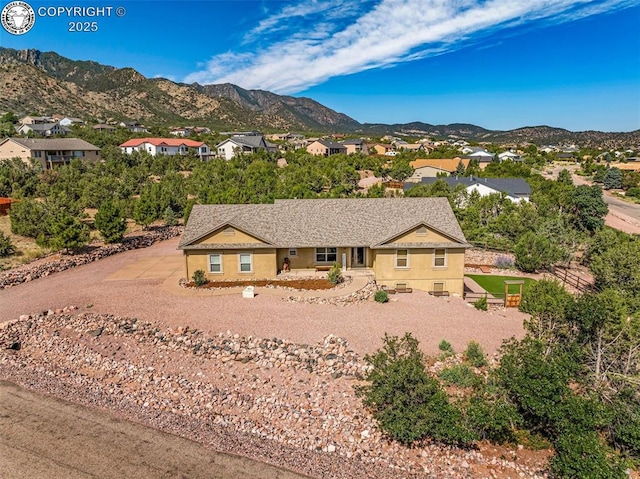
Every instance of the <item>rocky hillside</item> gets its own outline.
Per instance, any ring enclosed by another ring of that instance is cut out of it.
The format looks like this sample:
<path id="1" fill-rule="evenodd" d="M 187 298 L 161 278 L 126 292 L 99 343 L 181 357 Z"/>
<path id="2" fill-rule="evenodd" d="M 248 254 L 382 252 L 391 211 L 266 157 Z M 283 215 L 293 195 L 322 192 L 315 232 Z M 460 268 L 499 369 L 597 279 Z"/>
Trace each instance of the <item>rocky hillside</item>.
<path id="1" fill-rule="evenodd" d="M 80 117 L 107 118 L 136 120 L 153 124 L 174 124 L 195 123 L 228 129 L 247 129 L 251 128 L 289 130 L 350 131 L 360 124 L 346 115 L 336 112 L 310 99 L 276 95 L 269 92 L 243 89 L 233 85 L 187 85 L 163 79 L 148 79 L 131 68 L 119 69 L 89 61 L 76 61 L 65 58 L 53 52 L 40 52 L 36 50 L 16 50 L 0 48 L 0 111 L 11 110 L 19 114 L 33 113 L 50 114 L 59 112 Z"/>
<path id="2" fill-rule="evenodd" d="M 153 125 L 174 125 L 195 124 L 221 129 L 253 129 L 283 131 L 341 132 L 372 136 L 389 134 L 439 138 L 453 138 L 504 143 L 529 142 L 540 144 L 574 143 L 580 146 L 614 148 L 640 148 L 640 130 L 627 133 L 607 133 L 595 131 L 577 132 L 545 126 L 526 127 L 507 131 L 490 130 L 471 124 L 434 125 L 418 122 L 403 124 L 361 124 L 346 115 L 330 109 L 311 99 L 278 95 L 267 91 L 247 90 L 231 84 L 206 85 L 177 83 L 164 79 L 148 79 L 130 67 L 120 69 L 90 61 L 76 61 L 61 56 L 54 52 L 41 52 L 37 50 L 15 50 L 0 47 L 0 113 L 10 110 L 20 115 L 29 113 L 42 114 L 60 113 L 86 118 L 101 119 L 134 120 Z"/>

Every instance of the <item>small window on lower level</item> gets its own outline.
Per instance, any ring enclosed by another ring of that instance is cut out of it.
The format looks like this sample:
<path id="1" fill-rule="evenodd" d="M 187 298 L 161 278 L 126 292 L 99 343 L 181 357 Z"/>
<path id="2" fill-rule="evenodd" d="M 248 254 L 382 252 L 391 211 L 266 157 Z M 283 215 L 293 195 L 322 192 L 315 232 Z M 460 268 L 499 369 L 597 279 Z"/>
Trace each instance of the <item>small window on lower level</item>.
<path id="1" fill-rule="evenodd" d="M 252 264 L 252 254 L 250 253 L 240 253 L 239 256 L 239 271 L 245 273 L 249 273 L 253 271 Z"/>
<path id="2" fill-rule="evenodd" d="M 433 291 L 436 292 L 443 292 L 445 289 L 445 283 L 443 282 L 434 282 L 433 285 Z"/>
<path id="3" fill-rule="evenodd" d="M 220 254 L 210 254 L 209 257 L 209 272 L 212 273 L 222 273 L 222 255 Z"/>
<path id="4" fill-rule="evenodd" d="M 289 257 L 296 257 L 297 255 L 297 249 L 295 248 L 290 248 L 288 254 Z"/>

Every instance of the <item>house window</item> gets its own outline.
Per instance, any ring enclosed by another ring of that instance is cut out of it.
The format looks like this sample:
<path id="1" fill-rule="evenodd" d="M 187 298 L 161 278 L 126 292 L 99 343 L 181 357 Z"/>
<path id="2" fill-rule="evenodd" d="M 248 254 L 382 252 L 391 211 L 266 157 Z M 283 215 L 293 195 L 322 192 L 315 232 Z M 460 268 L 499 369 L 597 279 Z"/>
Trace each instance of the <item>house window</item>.
<path id="1" fill-rule="evenodd" d="M 34 154 L 36 158 L 41 158 L 42 156 L 42 151 L 35 151 Z"/>
<path id="2" fill-rule="evenodd" d="M 328 263 L 337 261 L 337 247 L 329 247 L 327 248 L 316 248 L 316 263 Z"/>
<path id="3" fill-rule="evenodd" d="M 242 273 L 249 273 L 253 272 L 252 257 L 252 253 L 241 253 L 238 255 L 239 261 L 239 271 Z"/>
<path id="4" fill-rule="evenodd" d="M 398 268 L 408 268 L 409 264 L 408 259 L 408 250 L 406 249 L 398 249 L 400 250 L 396 250 L 395 261 L 395 267 Z"/>
<path id="5" fill-rule="evenodd" d="M 445 283 L 443 282 L 434 282 L 433 285 L 433 291 L 437 293 L 443 292 L 445 289 Z"/>
<path id="6" fill-rule="evenodd" d="M 408 288 L 408 283 L 396 283 L 395 286 L 396 289 L 399 290 L 404 290 Z"/>
<path id="7" fill-rule="evenodd" d="M 291 257 L 296 257 L 297 255 L 297 249 L 295 248 L 290 248 L 288 252 L 288 256 Z"/>
<path id="8" fill-rule="evenodd" d="M 222 254 L 218 253 L 216 254 L 210 254 L 209 257 L 209 272 L 212 273 L 221 273 L 223 272 L 222 267 Z"/>
<path id="9" fill-rule="evenodd" d="M 416 231 L 416 235 L 419 236 L 426 236 L 428 233 L 428 231 L 426 227 L 424 226 L 420 226 Z"/>
<path id="10" fill-rule="evenodd" d="M 445 267 L 446 265 L 446 250 L 444 249 L 435 249 L 434 252 L 434 267 Z"/>

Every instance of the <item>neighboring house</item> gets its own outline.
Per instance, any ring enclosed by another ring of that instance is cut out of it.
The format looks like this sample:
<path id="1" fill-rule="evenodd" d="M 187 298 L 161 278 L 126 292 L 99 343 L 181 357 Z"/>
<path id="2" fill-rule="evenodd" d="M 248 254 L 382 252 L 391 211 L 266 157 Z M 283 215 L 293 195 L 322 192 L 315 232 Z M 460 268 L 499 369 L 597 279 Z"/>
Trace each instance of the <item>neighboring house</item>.
<path id="1" fill-rule="evenodd" d="M 264 150 L 270 152 L 275 152 L 277 149 L 276 145 L 266 141 L 263 135 L 250 135 L 246 136 L 234 136 L 225 140 L 217 145 L 217 155 L 227 160 L 231 160 L 235 155 L 242 153 L 255 153 L 261 150 Z"/>
<path id="2" fill-rule="evenodd" d="M 407 143 L 400 145 L 399 146 L 396 142 L 396 147 L 398 150 L 413 151 L 425 151 L 425 148 L 426 149 L 424 145 L 419 143 Z"/>
<path id="3" fill-rule="evenodd" d="M 468 155 L 469 158 L 477 160 L 480 163 L 488 163 L 492 162 L 495 158 L 495 154 L 487 152 L 486 150 L 478 150 Z"/>
<path id="4" fill-rule="evenodd" d="M 346 149 L 346 154 L 363 153 L 368 155 L 368 149 L 367 145 L 365 141 L 361 139 L 352 139 L 350 140 L 346 140 L 341 143 Z"/>
<path id="5" fill-rule="evenodd" d="M 414 173 L 404 181 L 415 183 L 419 182 L 426 177 L 436 177 L 443 174 L 448 175 L 455 172 L 461 161 L 466 170 L 470 162 L 470 159 L 464 159 L 457 157 L 452 159 L 418 159 L 410 162 L 410 166 L 414 169 Z"/>
<path id="6" fill-rule="evenodd" d="M 406 287 L 427 291 L 445 291 L 462 295 L 464 287 L 464 254 L 469 246 L 446 198 L 381 198 L 377 199 L 340 199 L 276 200 L 274 204 L 197 205 L 193 208 L 178 248 L 184 251 L 186 277 L 191 278 L 196 270 L 204 270 L 208 279 L 275 279 L 286 257 L 292 270 L 312 270 L 338 263 L 344 269 L 365 269 L 373 273 L 377 284 L 398 288 Z"/>
<path id="7" fill-rule="evenodd" d="M 390 144 L 385 144 L 377 143 L 379 144 L 374 144 L 369 146 L 369 151 L 374 150 L 376 154 L 381 155 L 393 156 L 394 155 L 389 155 L 389 153 L 395 153 L 395 148 Z"/>
<path id="8" fill-rule="evenodd" d="M 97 131 L 102 132 L 113 133 L 116 129 L 116 128 L 110 125 L 104 124 L 100 123 L 102 124 L 97 124 L 92 127 Z"/>
<path id="9" fill-rule="evenodd" d="M 67 127 L 63 126 L 58 123 L 35 123 L 33 124 L 25 124 L 16 128 L 17 133 L 32 136 L 42 136 L 67 135 L 70 131 Z"/>
<path id="10" fill-rule="evenodd" d="M 439 180 L 446 182 L 452 189 L 461 184 L 466 186 L 466 190 L 470 193 L 476 190 L 482 196 L 486 196 L 497 193 L 504 193 L 508 199 L 515 203 L 523 201 L 529 201 L 531 193 L 531 189 L 528 183 L 522 178 L 488 178 L 466 177 L 461 177 L 447 176 L 449 177 L 431 178 L 423 178 L 419 184 L 432 184 Z M 405 183 L 405 191 L 418 184 L 412 183 Z"/>
<path id="11" fill-rule="evenodd" d="M 147 128 L 140 124 L 136 122 L 122 122 L 118 125 L 125 128 L 127 128 L 130 132 L 135 133 L 147 133 L 149 132 Z"/>
<path id="12" fill-rule="evenodd" d="M 212 156 L 209 147 L 203 142 L 186 139 L 172 138 L 135 138 L 127 141 L 119 146 L 124 153 L 130 154 L 135 151 L 144 151 L 155 157 L 157 154 L 170 155 L 185 155 L 191 152 L 203 159 Z"/>
<path id="13" fill-rule="evenodd" d="M 191 135 L 192 129 L 193 128 L 187 127 L 182 127 L 178 128 L 175 128 L 171 129 L 169 133 L 174 136 L 186 137 Z"/>
<path id="14" fill-rule="evenodd" d="M 516 153 L 510 151 L 506 151 L 499 154 L 498 153 L 498 158 L 501 162 L 506 160 L 517 161 L 521 161 L 522 159 L 520 155 Z"/>
<path id="15" fill-rule="evenodd" d="M 41 116 L 25 116 L 19 120 L 19 124 L 24 125 L 38 124 L 49 123 L 53 123 L 52 119 L 51 117 Z"/>
<path id="16" fill-rule="evenodd" d="M 63 126 L 68 126 L 76 124 L 77 125 L 82 125 L 85 123 L 82 119 L 73 117 L 62 117 L 62 118 L 58 120 L 58 123 Z"/>
<path id="17" fill-rule="evenodd" d="M 68 163 L 72 160 L 78 158 L 82 160 L 95 161 L 99 160 L 100 148 L 81 139 L 73 138 L 37 139 L 29 138 L 8 138 L 0 142 L 0 160 L 10 159 L 17 157 L 28 164 L 34 159 L 38 161 L 43 169 L 48 169 Z"/>
<path id="18" fill-rule="evenodd" d="M 333 142 L 333 141 L 322 139 L 321 140 L 317 140 L 310 144 L 306 148 L 307 152 L 313 155 L 317 155 L 328 156 L 336 154 L 346 154 L 348 150 L 347 147 L 342 144 Z"/>

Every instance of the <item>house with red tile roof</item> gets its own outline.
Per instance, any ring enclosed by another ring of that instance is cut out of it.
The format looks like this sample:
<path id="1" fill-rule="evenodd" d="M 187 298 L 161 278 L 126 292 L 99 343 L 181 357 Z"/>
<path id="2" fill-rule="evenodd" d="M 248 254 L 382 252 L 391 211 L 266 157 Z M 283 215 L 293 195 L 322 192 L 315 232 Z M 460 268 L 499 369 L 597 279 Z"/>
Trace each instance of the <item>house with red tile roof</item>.
<path id="1" fill-rule="evenodd" d="M 185 155 L 191 152 L 202 158 L 212 155 L 210 149 L 204 142 L 181 138 L 135 138 L 125 142 L 119 146 L 124 153 L 130 154 L 135 151 L 146 152 L 154 157 L 159 154 L 166 155 Z"/>

